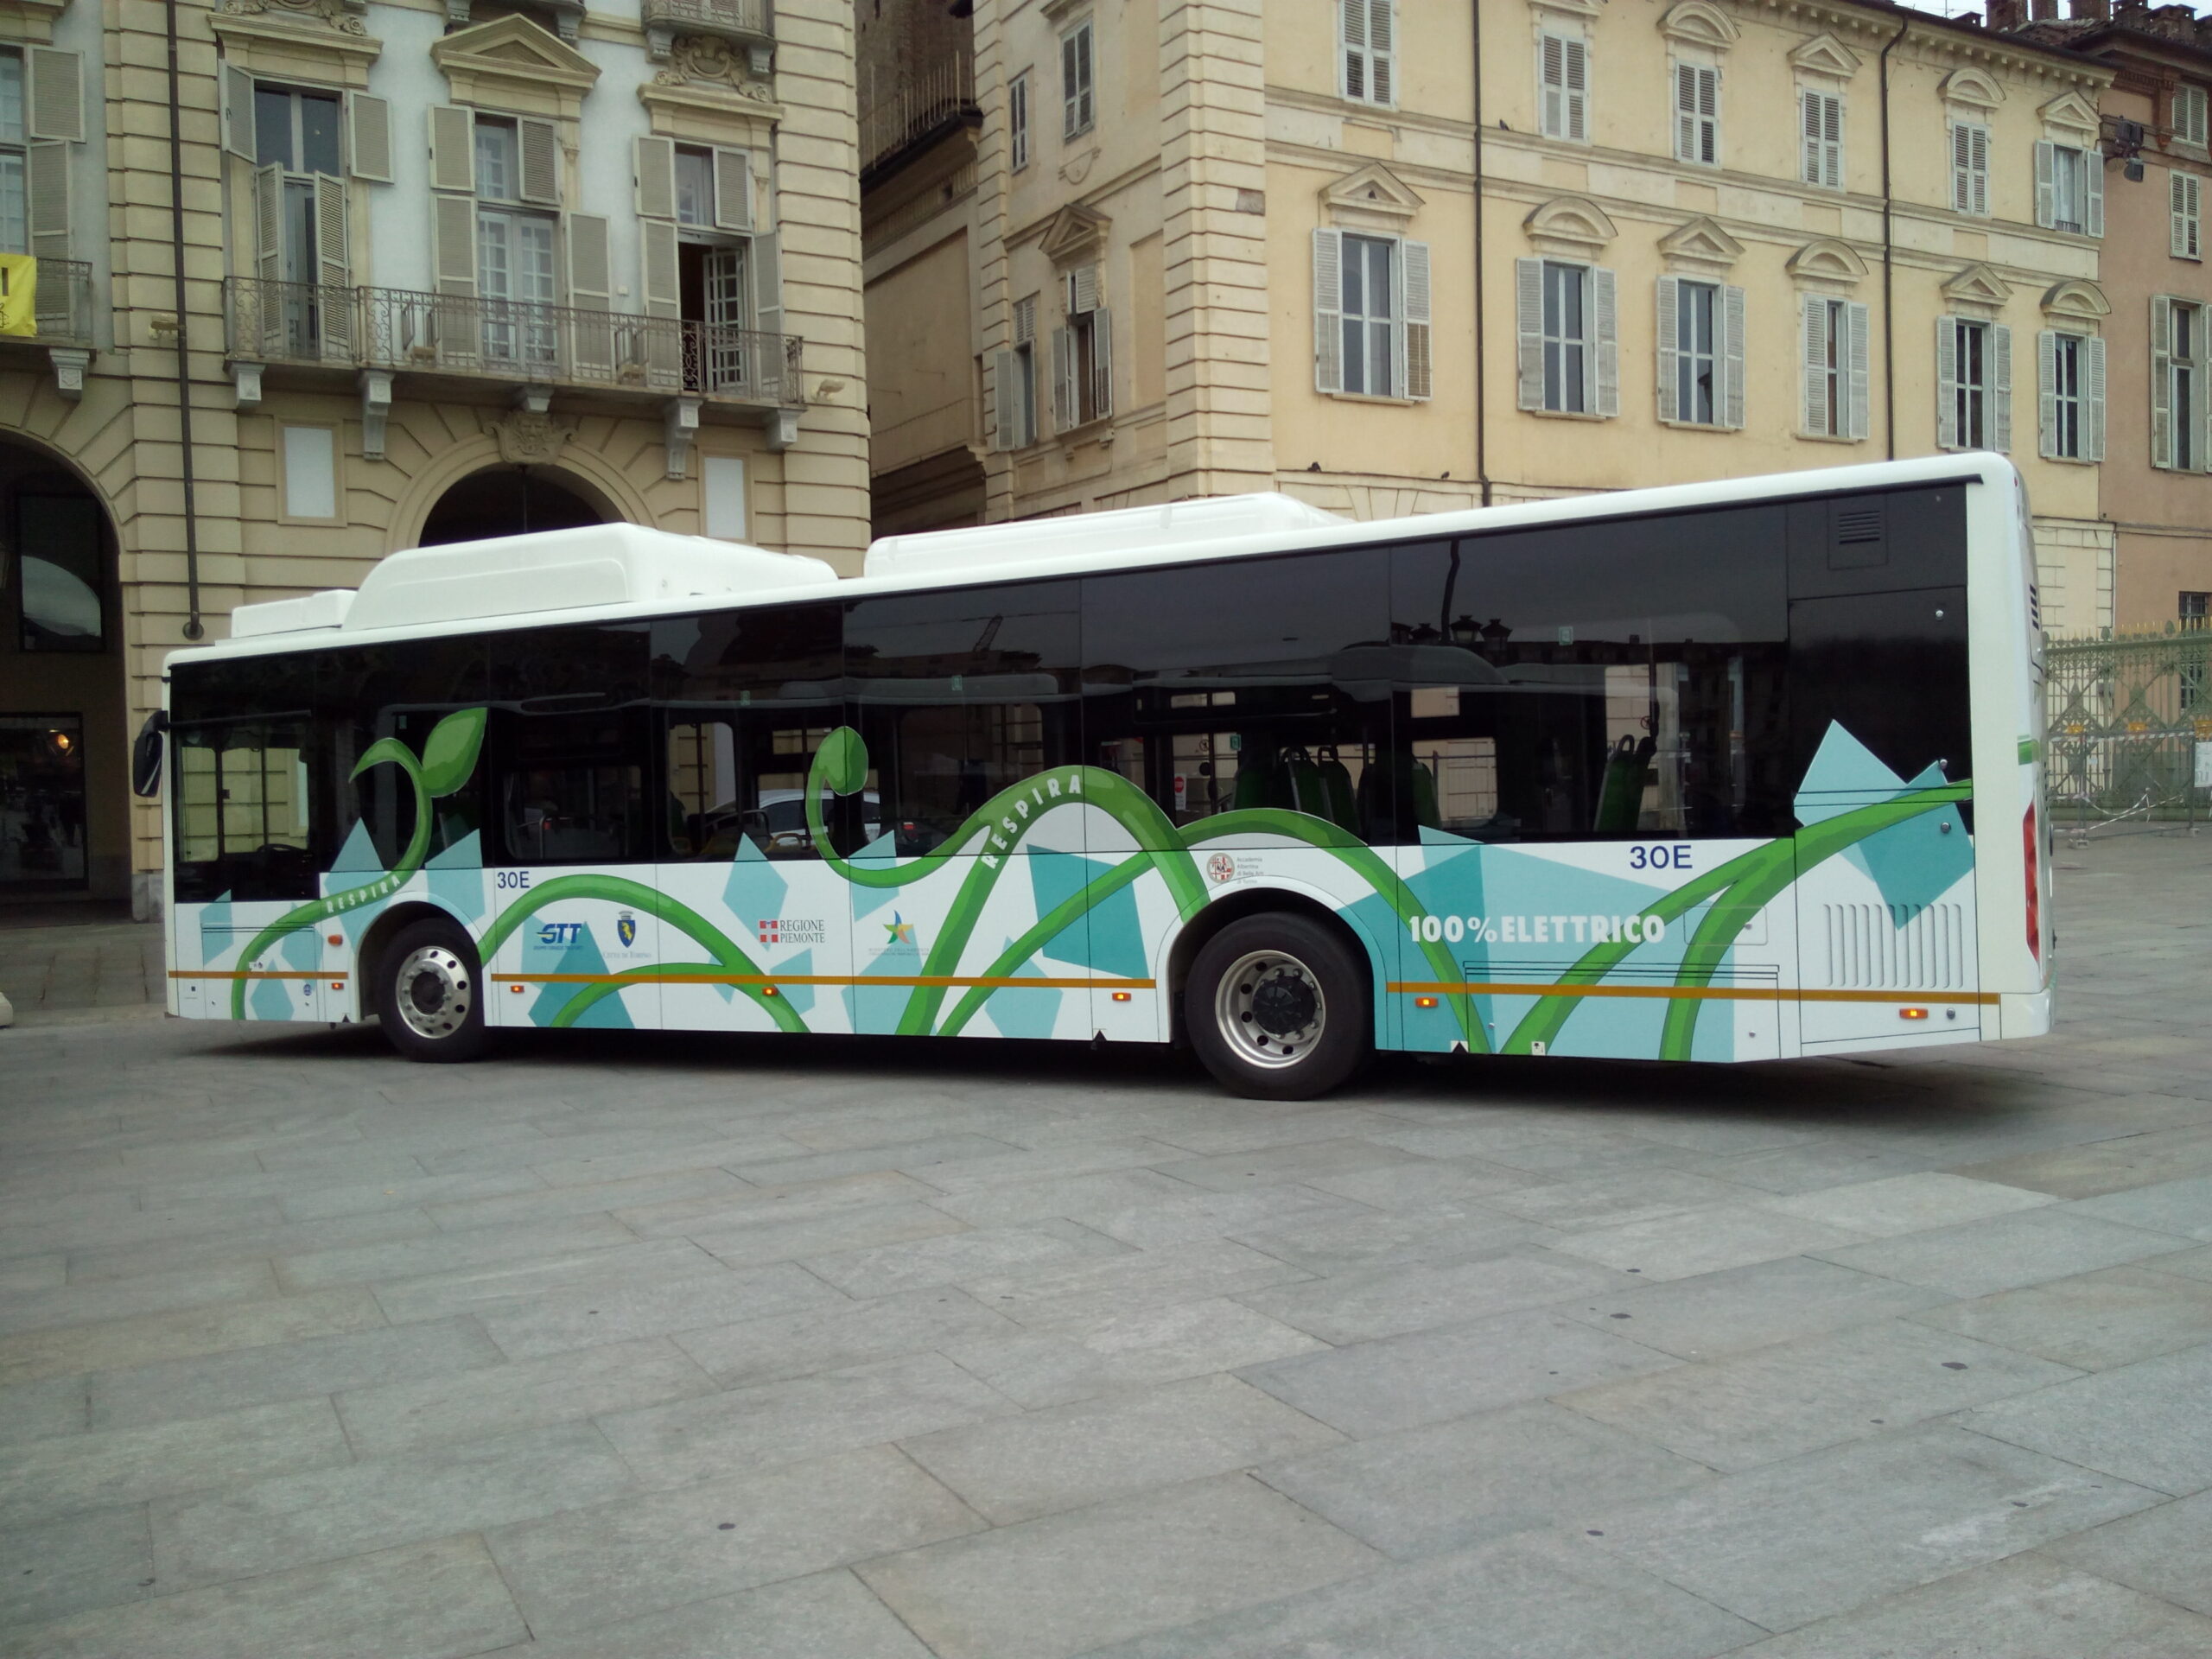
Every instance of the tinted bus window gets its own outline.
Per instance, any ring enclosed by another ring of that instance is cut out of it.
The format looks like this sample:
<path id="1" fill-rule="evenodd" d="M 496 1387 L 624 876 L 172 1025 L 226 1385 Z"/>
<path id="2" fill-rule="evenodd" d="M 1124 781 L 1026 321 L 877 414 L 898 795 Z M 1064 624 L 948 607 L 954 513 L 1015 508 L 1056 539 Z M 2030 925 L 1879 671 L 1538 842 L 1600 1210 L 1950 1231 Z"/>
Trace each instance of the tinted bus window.
<path id="1" fill-rule="evenodd" d="M 804 806 L 808 770 L 822 742 L 843 717 L 842 607 L 830 603 L 668 619 L 653 623 L 652 642 L 656 702 L 659 704 L 670 804 L 661 857 L 725 861 L 737 855 L 743 841 L 772 859 L 818 858 Z M 833 829 L 849 817 L 854 838 L 870 838 L 877 827 L 873 797 L 845 802 L 824 796 L 824 817 Z"/>
<path id="2" fill-rule="evenodd" d="M 651 738 L 646 702 L 649 625 L 642 622 L 540 630 L 492 636 L 490 668 L 492 712 L 486 739 L 496 797 L 497 854 L 486 861 L 515 864 L 616 863 L 647 858 Z"/>
<path id="3" fill-rule="evenodd" d="M 419 759 L 431 730 L 450 713 L 486 705 L 488 695 L 486 648 L 481 639 L 448 638 L 315 652 L 317 722 L 327 734 L 328 767 L 326 781 L 338 828 L 331 869 L 352 873 L 387 871 L 397 864 L 415 831 L 415 798 L 412 785 L 399 767 L 388 764 L 372 766 L 356 779 L 353 769 L 374 742 L 395 737 Z M 428 855 L 478 856 L 485 802 L 485 769 L 481 763 L 458 791 L 433 800 Z"/>
<path id="4" fill-rule="evenodd" d="M 1388 839 L 1395 810 L 1388 766 L 1391 686 L 1375 673 L 1388 631 L 1389 550 L 1363 550 L 1267 560 L 1156 569 L 1084 579 L 1084 737 L 1090 761 L 1138 781 L 1179 827 L 1237 809 L 1276 809 L 1319 817 L 1363 839 Z"/>
<path id="5" fill-rule="evenodd" d="M 1397 698 L 1398 837 L 1413 842 L 1425 828 L 1486 841 L 1781 835 L 1791 829 L 1786 689 L 1788 625 L 1782 510 L 1761 508 L 1440 540 L 1400 549 L 1391 578 L 1390 671 Z"/>
<path id="6" fill-rule="evenodd" d="M 313 721 L 315 658 L 299 654 L 179 667 L 170 697 L 175 766 L 173 798 L 176 896 L 180 901 L 304 899 L 317 896 L 319 874 L 330 849 L 330 817 L 322 783 L 329 769 Z"/>
<path id="7" fill-rule="evenodd" d="M 996 792 L 1077 755 L 1078 599 L 1077 583 L 1065 581 L 855 601 L 848 608 L 845 627 L 846 685 L 850 718 L 867 742 L 870 760 L 869 786 L 880 795 L 881 819 L 901 856 L 934 851 Z"/>

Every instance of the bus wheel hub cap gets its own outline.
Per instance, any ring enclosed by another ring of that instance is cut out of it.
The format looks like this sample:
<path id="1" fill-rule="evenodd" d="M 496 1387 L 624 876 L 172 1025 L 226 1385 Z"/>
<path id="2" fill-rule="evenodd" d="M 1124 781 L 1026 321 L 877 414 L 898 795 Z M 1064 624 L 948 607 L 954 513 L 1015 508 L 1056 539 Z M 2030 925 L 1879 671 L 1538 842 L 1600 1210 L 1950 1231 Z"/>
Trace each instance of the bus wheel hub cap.
<path id="1" fill-rule="evenodd" d="M 434 1039 L 451 1035 L 466 1021 L 473 1000 L 471 976 L 467 965 L 454 953 L 442 946 L 425 946 L 410 953 L 397 969 L 396 1001 L 400 1017 L 416 1035 Z"/>
<path id="2" fill-rule="evenodd" d="M 1309 1052 L 1320 1037 L 1325 1022 L 1325 1002 L 1318 980 L 1301 962 L 1278 952 L 1255 952 L 1240 958 L 1222 977 L 1217 996 L 1217 1020 L 1222 1037 L 1242 1058 L 1270 1069 L 1292 1065 Z"/>

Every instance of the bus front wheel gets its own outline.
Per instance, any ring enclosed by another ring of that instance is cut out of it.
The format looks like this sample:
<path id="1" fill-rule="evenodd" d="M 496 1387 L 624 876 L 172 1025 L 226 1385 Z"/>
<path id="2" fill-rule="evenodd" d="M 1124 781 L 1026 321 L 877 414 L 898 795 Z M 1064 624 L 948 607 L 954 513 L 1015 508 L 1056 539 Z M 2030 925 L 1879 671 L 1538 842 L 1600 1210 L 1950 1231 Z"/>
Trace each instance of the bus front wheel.
<path id="1" fill-rule="evenodd" d="M 450 922 L 427 918 L 403 928 L 384 952 L 376 984 L 376 1007 L 381 1028 L 394 1047 L 406 1058 L 429 1062 L 461 1062 L 474 1059 L 483 1052 L 488 1039 L 480 994 L 482 976 L 475 949 L 465 932 Z"/>
<path id="2" fill-rule="evenodd" d="M 1332 931 L 1303 916 L 1277 914 L 1250 917 L 1230 924 L 1200 949 L 1184 990 L 1185 1029 L 1199 1058 L 1222 1085 L 1245 1097 L 1288 1100 L 1316 1097 L 1343 1083 L 1366 1059 L 1370 1040 L 1370 1001 L 1363 973 L 1352 951 Z"/>

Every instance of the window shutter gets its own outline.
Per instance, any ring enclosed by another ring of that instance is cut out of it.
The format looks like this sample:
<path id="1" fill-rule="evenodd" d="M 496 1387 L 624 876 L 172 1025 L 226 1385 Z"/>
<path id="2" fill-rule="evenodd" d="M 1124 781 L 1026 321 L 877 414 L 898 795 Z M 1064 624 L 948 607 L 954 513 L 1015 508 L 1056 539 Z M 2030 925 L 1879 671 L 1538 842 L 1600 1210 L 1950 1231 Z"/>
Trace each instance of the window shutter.
<path id="1" fill-rule="evenodd" d="M 1594 349 L 1586 360 L 1594 360 L 1595 398 L 1590 405 L 1599 416 L 1617 416 L 1620 411 L 1618 359 L 1618 312 L 1616 273 L 1608 268 L 1592 268 L 1589 274 L 1592 318 L 1594 325 Z"/>
<path id="2" fill-rule="evenodd" d="M 1563 43 L 1565 58 L 1567 129 L 1563 136 L 1574 142 L 1585 142 L 1587 137 L 1587 54 L 1586 43 L 1580 40 L 1567 40 Z"/>
<path id="3" fill-rule="evenodd" d="M 1722 291 L 1725 321 L 1723 404 L 1721 410 L 1721 424 L 1730 429 L 1742 429 L 1745 417 L 1745 290 L 1740 286 L 1725 286 Z"/>
<path id="4" fill-rule="evenodd" d="M 1340 94 L 1349 99 L 1365 100 L 1369 96 L 1366 46 L 1367 0 L 1338 0 L 1340 76 Z"/>
<path id="5" fill-rule="evenodd" d="M 1545 391 L 1542 334 L 1543 260 L 1526 257 L 1516 259 L 1518 390 L 1517 405 L 1520 409 L 1540 410 L 1545 407 Z"/>
<path id="6" fill-rule="evenodd" d="M 1954 212 L 1969 214 L 1973 210 L 1971 152 L 1972 145 L 1970 130 L 1966 124 L 1955 123 L 1949 127 Z"/>
<path id="7" fill-rule="evenodd" d="M 1402 243 L 1402 334 L 1403 373 L 1399 382 L 1407 397 L 1421 402 L 1433 397 L 1430 251 L 1427 243 L 1409 240 Z"/>
<path id="8" fill-rule="evenodd" d="M 612 289 L 608 220 L 604 216 L 574 213 L 565 219 L 569 305 L 581 311 L 606 312 L 611 308 Z M 608 372 L 613 368 L 612 328 L 606 323 L 578 319 L 575 327 L 575 355 L 579 366 Z"/>
<path id="9" fill-rule="evenodd" d="M 1803 431 L 1811 435 L 1828 435 L 1827 413 L 1825 350 L 1827 302 L 1818 296 L 1806 296 L 1802 301 Z"/>
<path id="10" fill-rule="evenodd" d="M 353 355 L 353 297 L 350 293 L 350 224 L 348 188 L 344 179 L 317 174 L 313 182 L 316 249 L 316 280 L 324 291 L 318 297 L 317 314 L 325 359 L 349 362 Z"/>
<path id="11" fill-rule="evenodd" d="M 1035 333 L 1036 297 L 1032 296 L 1017 302 L 1014 308 L 1014 338 L 1016 346 L 1034 345 Z"/>
<path id="12" fill-rule="evenodd" d="M 2100 149 L 2093 145 L 2081 151 L 2082 172 L 2085 182 L 2086 213 L 2084 220 L 2086 233 L 2093 237 L 2101 237 L 2104 233 L 2104 200 L 2103 156 Z"/>
<path id="13" fill-rule="evenodd" d="M 79 143 L 86 141 L 86 119 L 81 53 L 33 45 L 26 49 L 25 92 L 25 130 L 28 139 Z"/>
<path id="14" fill-rule="evenodd" d="M 2195 260 L 2202 257 L 2202 178 L 2177 171 L 2170 173 L 2172 221 L 2171 232 L 2173 255 Z"/>
<path id="15" fill-rule="evenodd" d="M 72 256 L 70 208 L 72 167 L 67 146 L 57 141 L 29 145 L 26 151 L 26 188 L 29 244 L 32 257 L 43 260 L 68 260 Z"/>
<path id="16" fill-rule="evenodd" d="M 254 119 L 254 83 L 252 76 L 239 67 L 226 62 L 222 67 L 219 84 L 221 99 L 220 125 L 222 149 L 251 162 L 257 158 L 257 143 Z"/>
<path id="17" fill-rule="evenodd" d="M 2173 300 L 2161 295 L 2152 296 L 2151 346 L 2152 466 L 2163 468 L 2173 466 L 2173 442 L 2171 405 Z"/>
<path id="18" fill-rule="evenodd" d="M 1671 276 L 1661 276 L 1656 282 L 1656 365 L 1659 417 L 1663 421 L 1677 420 L 1681 412 L 1677 389 L 1680 279 Z"/>
<path id="19" fill-rule="evenodd" d="M 349 92 L 344 94 L 346 125 L 348 137 L 348 169 L 352 176 L 367 181 L 387 183 L 393 182 L 390 103 L 386 99 L 363 92 Z"/>
<path id="20" fill-rule="evenodd" d="M 2106 341 L 2100 336 L 2088 336 L 2082 342 L 2086 361 L 2084 405 L 2084 460 L 2100 463 L 2105 459 L 2106 395 Z"/>
<path id="21" fill-rule="evenodd" d="M 785 331 L 784 299 L 782 289 L 779 233 L 755 234 L 749 245 L 749 261 L 753 286 L 754 328 L 765 334 L 781 334 Z"/>
<path id="22" fill-rule="evenodd" d="M 1341 232 L 1325 228 L 1313 232 L 1313 264 L 1315 378 L 1316 390 L 1327 394 L 1342 390 Z"/>
<path id="23" fill-rule="evenodd" d="M 2037 335 L 2038 412 L 2038 454 L 2046 459 L 2056 458 L 2056 422 L 2055 363 L 2056 352 L 2055 332 L 2043 329 Z"/>
<path id="24" fill-rule="evenodd" d="M 1961 440 L 1957 414 L 1958 377 L 1957 364 L 1958 320 L 1949 316 L 1938 316 L 1936 363 L 1938 397 L 1936 441 L 1939 449 L 1953 449 L 1960 447 Z"/>
<path id="25" fill-rule="evenodd" d="M 1849 335 L 1849 422 L 1847 435 L 1853 440 L 1865 440 L 1869 435 L 1871 393 L 1869 307 L 1863 302 L 1849 302 L 1846 308 Z"/>
<path id="26" fill-rule="evenodd" d="M 1971 163 L 1973 194 L 1971 212 L 1976 216 L 1987 216 L 1990 212 L 1988 198 L 1988 156 L 1989 133 L 1987 128 L 1978 124 L 1971 128 Z"/>
<path id="27" fill-rule="evenodd" d="M 1390 105 L 1395 99 L 1395 0 L 1367 0 L 1368 52 L 1370 99 L 1376 105 Z"/>
<path id="28" fill-rule="evenodd" d="M 2034 182 L 2037 225 L 2041 227 L 2052 228 L 2056 222 L 2055 195 L 2056 147 L 2050 141 L 2037 141 L 2034 149 Z"/>
<path id="29" fill-rule="evenodd" d="M 749 153 L 742 149 L 717 148 L 713 153 L 715 222 L 720 228 L 748 232 L 753 228 L 753 186 Z"/>
<path id="30" fill-rule="evenodd" d="M 254 270 L 258 292 L 257 326 L 264 353 L 280 353 L 285 342 L 287 307 L 283 289 L 283 168 L 274 164 L 257 168 L 253 175 Z"/>
<path id="31" fill-rule="evenodd" d="M 1999 453 L 2009 453 L 2012 446 L 2012 376 L 2011 328 L 2002 324 L 1993 324 L 1989 331 L 1989 348 L 1991 370 L 1990 418 L 1991 447 Z"/>
<path id="32" fill-rule="evenodd" d="M 1803 181 L 1827 188 L 1841 188 L 1841 102 L 1840 98 L 1806 88 L 1800 95 Z"/>
<path id="33" fill-rule="evenodd" d="M 1567 42 L 1560 37 L 1548 33 L 1540 36 L 1540 130 L 1545 136 L 1563 137 L 1567 126 L 1564 56 Z"/>
<path id="34" fill-rule="evenodd" d="M 676 192 L 674 178 L 674 142 L 664 137 L 640 136 L 633 138 L 633 200 L 636 213 L 642 218 L 672 220 L 676 215 Z"/>
<path id="35" fill-rule="evenodd" d="M 1094 418 L 1104 418 L 1113 413 L 1111 312 L 1101 308 L 1092 313 L 1092 336 L 1091 411 Z"/>
<path id="36" fill-rule="evenodd" d="M 1097 310 L 1100 305 L 1098 268 L 1094 263 L 1073 268 L 1068 274 L 1067 309 L 1071 315 L 1082 315 Z"/>
<path id="37" fill-rule="evenodd" d="M 992 418 L 992 448 L 1001 452 L 1011 451 L 1016 447 L 1012 412 L 1014 404 L 1014 353 L 1001 349 L 993 355 Z"/>
<path id="38" fill-rule="evenodd" d="M 475 190 L 474 117 L 470 110 L 452 106 L 434 106 L 429 113 L 432 189 L 474 194 Z"/>
<path id="39" fill-rule="evenodd" d="M 1064 326 L 1053 328 L 1052 338 L 1054 429 L 1057 434 L 1070 431 L 1076 424 L 1076 358 L 1071 331 Z"/>
<path id="40" fill-rule="evenodd" d="M 443 195 L 434 200 L 435 279 L 439 294 L 459 297 L 473 297 L 476 290 L 476 208 L 473 199 Z"/>
<path id="41" fill-rule="evenodd" d="M 1676 155 L 1679 159 L 1694 160 L 1696 156 L 1698 125 L 1696 117 L 1696 72 L 1694 65 L 1676 64 L 1675 70 Z"/>
<path id="42" fill-rule="evenodd" d="M 1822 140 L 1825 156 L 1825 172 L 1822 182 L 1829 188 L 1841 188 L 1843 185 L 1843 147 L 1842 129 L 1843 103 L 1840 95 L 1823 95 L 1821 99 L 1823 126 Z"/>
<path id="43" fill-rule="evenodd" d="M 563 154 L 556 127 L 550 121 L 522 118 L 518 121 L 521 200 L 537 206 L 559 207 L 562 199 L 561 181 Z"/>

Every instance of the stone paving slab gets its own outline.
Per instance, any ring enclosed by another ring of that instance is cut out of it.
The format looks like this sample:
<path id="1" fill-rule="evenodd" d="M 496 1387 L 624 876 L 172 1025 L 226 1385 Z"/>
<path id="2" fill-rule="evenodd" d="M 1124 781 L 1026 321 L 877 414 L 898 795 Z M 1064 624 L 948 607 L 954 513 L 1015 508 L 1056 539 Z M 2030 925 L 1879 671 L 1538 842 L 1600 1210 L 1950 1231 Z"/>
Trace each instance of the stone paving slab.
<path id="1" fill-rule="evenodd" d="M 1325 1102 L 1231 1101 L 1169 1053 L 576 1033 L 512 1038 L 478 1067 L 410 1068 L 365 1030 L 239 1030 L 57 1005 L 119 992 L 129 974 L 69 966 L 0 1059 L 0 1654 L 430 1659 L 922 1659 L 922 1656 L 1637 1659 L 2212 1659 L 2212 1056 L 2201 995 L 2212 838 L 2139 836 L 2062 855 L 2061 1031 L 2052 1040 L 1713 1070 L 1524 1059 L 1435 1067 L 1388 1062 Z M 146 950 L 153 933 L 0 928 L 0 979 L 27 956 Z"/>

